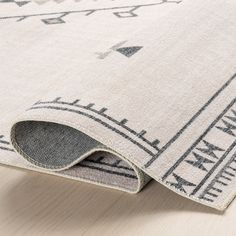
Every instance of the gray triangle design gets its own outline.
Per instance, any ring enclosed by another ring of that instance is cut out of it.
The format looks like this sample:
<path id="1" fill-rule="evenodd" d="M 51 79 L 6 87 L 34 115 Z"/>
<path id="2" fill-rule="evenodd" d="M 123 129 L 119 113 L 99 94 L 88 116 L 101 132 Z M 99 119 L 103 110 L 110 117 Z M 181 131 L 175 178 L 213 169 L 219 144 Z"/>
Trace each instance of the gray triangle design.
<path id="1" fill-rule="evenodd" d="M 130 57 L 132 56 L 139 51 L 142 47 L 140 46 L 134 46 L 132 47 L 124 47 L 116 49 L 116 51 L 126 56 L 126 57 Z"/>

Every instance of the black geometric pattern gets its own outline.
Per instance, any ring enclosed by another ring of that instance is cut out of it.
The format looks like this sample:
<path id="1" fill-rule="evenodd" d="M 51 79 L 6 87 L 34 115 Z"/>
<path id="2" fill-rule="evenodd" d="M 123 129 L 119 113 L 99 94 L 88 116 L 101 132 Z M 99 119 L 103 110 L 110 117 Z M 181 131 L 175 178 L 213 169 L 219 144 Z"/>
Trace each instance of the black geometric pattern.
<path id="1" fill-rule="evenodd" d="M 176 182 L 165 182 L 167 183 L 171 186 L 175 187 L 178 190 L 182 192 L 187 193 L 186 187 L 190 186 L 191 187 L 196 186 L 196 185 L 186 180 L 178 175 L 174 173 L 173 172 L 174 179 L 175 177 Z"/>
<path id="2" fill-rule="evenodd" d="M 219 158 L 217 154 L 223 151 L 225 151 L 224 149 L 220 148 L 217 146 L 210 143 L 205 140 L 202 140 L 205 147 L 203 148 L 197 148 L 197 150 L 201 151 L 201 152 L 210 156 L 217 159 Z"/>
<path id="3" fill-rule="evenodd" d="M 187 163 L 204 171 L 208 171 L 206 166 L 205 164 L 213 163 L 215 162 L 198 154 L 194 152 L 193 153 L 193 154 L 195 158 L 195 160 L 186 160 Z"/>
<path id="4" fill-rule="evenodd" d="M 236 136 L 236 131 L 235 133 L 236 129 L 236 125 L 232 124 L 232 123 L 227 121 L 223 119 L 222 118 L 223 126 L 217 126 L 218 129 L 221 130 L 226 133 L 233 136 Z"/>

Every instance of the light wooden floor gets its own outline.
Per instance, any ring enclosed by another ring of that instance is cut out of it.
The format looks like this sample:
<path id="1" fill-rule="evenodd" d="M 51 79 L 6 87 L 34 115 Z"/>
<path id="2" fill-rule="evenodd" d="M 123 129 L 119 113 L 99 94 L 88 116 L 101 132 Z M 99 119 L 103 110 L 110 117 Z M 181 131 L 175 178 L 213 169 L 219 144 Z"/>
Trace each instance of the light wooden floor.
<path id="1" fill-rule="evenodd" d="M 140 193 L 136 195 L 131 195 L 91 185 L 63 179 L 62 178 L 0 166 L 0 235 L 9 236 L 28 235 L 32 236 L 39 235 L 58 235 L 69 236 L 74 235 L 78 236 L 82 235 L 89 236 L 93 235 L 104 236 L 128 235 L 129 236 L 137 235 L 158 236 L 188 235 L 195 236 L 236 236 L 236 201 L 232 203 L 228 210 L 223 214 L 178 196 L 159 184 L 153 181 Z"/>

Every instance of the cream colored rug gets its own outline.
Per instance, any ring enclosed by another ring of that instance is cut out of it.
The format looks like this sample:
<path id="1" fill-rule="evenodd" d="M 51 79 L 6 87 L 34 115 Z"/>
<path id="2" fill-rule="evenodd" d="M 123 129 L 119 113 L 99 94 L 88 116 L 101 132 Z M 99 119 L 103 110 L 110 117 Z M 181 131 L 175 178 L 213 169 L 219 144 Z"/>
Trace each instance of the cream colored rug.
<path id="1" fill-rule="evenodd" d="M 0 163 L 28 169 L 92 183 L 137 194 L 152 178 L 178 194 L 203 204 L 223 211 L 232 200 L 236 193 L 236 70 L 236 1 L 230 0 L 105 0 L 63 1 L 59 3 L 51 0 L 41 4 L 28 0 L 0 0 L 0 95 Z"/>

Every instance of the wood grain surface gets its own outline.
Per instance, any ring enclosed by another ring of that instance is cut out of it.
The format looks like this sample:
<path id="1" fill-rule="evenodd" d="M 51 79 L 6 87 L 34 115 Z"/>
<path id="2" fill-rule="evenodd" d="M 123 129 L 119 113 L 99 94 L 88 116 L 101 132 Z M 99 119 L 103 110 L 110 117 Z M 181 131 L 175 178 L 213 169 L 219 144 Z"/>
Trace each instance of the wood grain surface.
<path id="1" fill-rule="evenodd" d="M 0 235 L 25 235 L 64 235 L 68 236 L 72 235 L 87 236 L 97 235 L 108 236 L 126 235 L 131 236 L 135 235 L 148 236 L 156 235 L 165 236 L 179 235 L 204 236 L 236 236 L 236 230 L 235 224 L 236 214 L 236 202 L 233 202 L 228 209 L 224 213 L 205 207 L 179 196 L 157 183 L 153 181 L 139 194 L 132 195 L 96 186 L 38 173 L 0 166 Z"/>

